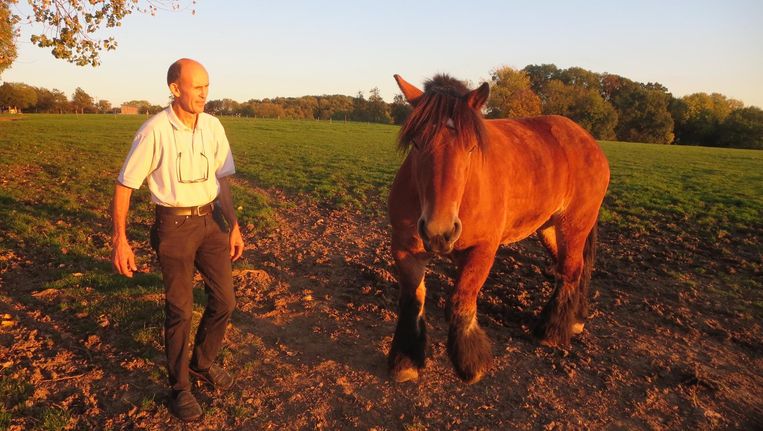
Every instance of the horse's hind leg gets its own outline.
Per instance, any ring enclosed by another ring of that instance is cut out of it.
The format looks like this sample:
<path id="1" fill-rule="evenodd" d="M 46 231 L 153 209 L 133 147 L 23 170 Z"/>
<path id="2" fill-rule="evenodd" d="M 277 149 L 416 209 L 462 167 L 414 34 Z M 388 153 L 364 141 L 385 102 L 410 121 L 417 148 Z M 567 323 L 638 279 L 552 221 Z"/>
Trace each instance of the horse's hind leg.
<path id="1" fill-rule="evenodd" d="M 449 330 L 447 344 L 448 353 L 458 376 L 468 383 L 474 383 L 480 380 L 489 367 L 492 359 L 491 346 L 490 341 L 482 328 L 478 325 L 476 314 L 477 309 L 476 304 L 477 296 L 490 271 L 495 255 L 497 247 L 476 247 L 459 254 L 456 258 L 459 268 L 459 273 L 455 288 L 448 302 L 447 317 L 449 321 Z"/>
<path id="2" fill-rule="evenodd" d="M 584 248 L 583 255 L 584 265 L 579 283 L 576 308 L 572 330 L 574 335 L 582 333 L 588 316 L 589 309 L 588 305 L 589 301 L 589 290 L 591 277 L 594 264 L 597 241 L 597 225 L 594 225 L 587 237 Z"/>
<path id="3" fill-rule="evenodd" d="M 569 344 L 572 335 L 583 331 L 583 323 L 578 316 L 581 303 L 580 279 L 584 268 L 584 249 L 587 230 L 582 233 L 578 231 L 570 233 L 556 225 L 554 229 L 557 249 L 557 277 L 555 289 L 550 299 L 541 312 L 540 320 L 534 331 L 535 335 L 540 338 L 542 343 L 551 346 L 565 346 Z"/>
<path id="4" fill-rule="evenodd" d="M 400 382 L 418 379 L 418 370 L 424 367 L 425 363 L 426 331 L 424 308 L 426 289 L 424 283 L 425 266 L 427 262 L 423 248 L 420 244 L 416 247 L 402 247 L 393 237 L 392 252 L 398 271 L 398 279 L 400 288 L 398 321 L 390 350 L 388 356 L 388 367 L 393 380 Z"/>
<path id="5" fill-rule="evenodd" d="M 575 295 L 576 304 L 574 305 L 575 313 L 574 320 L 571 327 L 572 335 L 576 335 L 583 332 L 586 316 L 587 318 L 588 283 L 586 282 L 584 287 L 581 279 L 581 284 L 579 288 L 579 292 Z M 557 240 L 556 227 L 552 225 L 538 230 L 539 237 L 542 243 L 552 257 L 554 266 L 553 270 L 554 276 L 558 278 L 560 274 L 559 269 L 559 252 Z M 588 247 L 588 243 L 586 243 L 586 252 Z"/>

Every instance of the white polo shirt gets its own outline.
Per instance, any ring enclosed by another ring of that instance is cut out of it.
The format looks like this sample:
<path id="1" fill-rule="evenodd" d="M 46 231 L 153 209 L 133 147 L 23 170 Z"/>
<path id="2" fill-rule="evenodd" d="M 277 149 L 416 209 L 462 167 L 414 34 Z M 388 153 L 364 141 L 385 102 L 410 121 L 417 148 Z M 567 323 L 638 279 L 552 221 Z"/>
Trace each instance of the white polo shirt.
<path id="1" fill-rule="evenodd" d="M 186 207 L 202 205 L 211 202 L 218 196 L 220 187 L 218 179 L 234 174 L 235 168 L 229 144 L 223 126 L 217 118 L 205 113 L 198 114 L 196 129 L 191 129 L 181 122 L 170 106 L 152 117 L 142 125 L 135 135 L 132 145 L 118 177 L 118 182 L 129 188 L 138 189 L 145 179 L 151 193 L 153 202 L 159 205 L 171 207 Z"/>

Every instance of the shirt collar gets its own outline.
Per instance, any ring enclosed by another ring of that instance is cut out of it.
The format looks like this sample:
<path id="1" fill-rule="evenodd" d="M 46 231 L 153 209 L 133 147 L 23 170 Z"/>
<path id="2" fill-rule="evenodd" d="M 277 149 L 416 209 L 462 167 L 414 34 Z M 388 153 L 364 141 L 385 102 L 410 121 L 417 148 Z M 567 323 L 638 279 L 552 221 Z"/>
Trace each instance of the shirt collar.
<path id="1" fill-rule="evenodd" d="M 176 114 L 172 108 L 172 104 L 166 108 L 167 115 L 170 122 L 173 127 L 177 130 L 181 130 L 191 132 L 193 128 L 191 128 L 186 125 L 178 118 Z M 200 113 L 197 119 L 197 129 L 200 125 L 201 115 Z"/>

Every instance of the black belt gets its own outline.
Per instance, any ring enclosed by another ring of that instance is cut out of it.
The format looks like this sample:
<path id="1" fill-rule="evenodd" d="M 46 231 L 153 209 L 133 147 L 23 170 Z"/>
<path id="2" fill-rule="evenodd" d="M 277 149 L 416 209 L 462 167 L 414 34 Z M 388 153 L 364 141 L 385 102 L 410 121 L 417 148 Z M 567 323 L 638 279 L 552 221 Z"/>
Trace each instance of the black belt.
<path id="1" fill-rule="evenodd" d="M 164 214 L 174 215 L 179 216 L 204 216 L 208 214 L 212 213 L 215 207 L 215 203 L 214 201 L 207 204 L 198 206 L 190 207 L 168 207 L 157 205 L 156 208 L 157 213 Z"/>

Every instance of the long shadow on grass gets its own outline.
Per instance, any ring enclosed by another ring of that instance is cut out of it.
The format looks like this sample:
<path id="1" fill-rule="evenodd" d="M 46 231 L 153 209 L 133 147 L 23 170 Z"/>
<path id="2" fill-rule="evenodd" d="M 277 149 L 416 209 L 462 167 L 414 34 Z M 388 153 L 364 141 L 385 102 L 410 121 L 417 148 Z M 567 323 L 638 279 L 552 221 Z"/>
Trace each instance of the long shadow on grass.
<path id="1" fill-rule="evenodd" d="M 98 231 L 102 223 L 97 214 L 87 210 L 73 211 L 47 204 L 31 204 L 6 196 L 0 195 L 0 230 L 4 232 L 0 243 L 32 264 L 28 266 L 46 269 L 37 273 L 38 279 L 42 281 L 54 279 L 61 276 L 62 271 L 58 270 L 59 265 L 69 265 L 69 271 L 103 270 L 107 265 L 81 253 L 69 249 L 62 243 L 66 241 L 65 229 L 92 232 Z M 99 248 L 103 245 L 97 235 L 91 235 L 87 240 L 92 244 L 72 244 L 69 246 Z M 46 231 L 41 225 L 46 222 L 55 227 L 59 220 L 67 224 L 69 228 L 53 227 Z"/>
<path id="2" fill-rule="evenodd" d="M 50 405 L 61 402 L 74 393 L 73 388 L 87 386 L 87 393 L 93 394 L 103 411 L 95 418 L 88 415 L 87 404 L 81 401 L 72 404 L 67 412 L 74 416 L 81 416 L 92 424 L 102 423 L 98 418 L 107 418 L 129 410 L 146 398 L 166 392 L 163 359 L 159 347 L 163 317 L 163 302 L 150 299 L 161 292 L 158 275 L 154 274 L 137 275 L 132 281 L 99 273 L 82 277 L 82 282 L 44 291 L 42 295 L 34 296 L 20 290 L 6 289 L 4 293 L 17 305 L 12 307 L 4 305 L 1 311 L 10 313 L 17 317 L 21 326 L 36 332 L 38 339 L 45 340 L 47 351 L 15 355 L 13 368 L 25 375 L 44 366 L 48 361 L 64 350 L 72 353 L 70 364 L 77 366 L 72 376 L 66 375 L 38 382 L 38 386 L 45 387 L 51 395 L 25 410 L 23 414 L 37 415 Z"/>
<path id="3" fill-rule="evenodd" d="M 0 229 L 4 234 L 0 244 L 16 256 L 2 271 L 2 292 L 11 303 L 2 303 L 2 312 L 11 314 L 19 321 L 21 329 L 45 341 L 47 346 L 28 354 L 21 352 L 12 353 L 14 361 L 13 370 L 31 378 L 30 371 L 43 369 L 60 352 L 71 352 L 71 360 L 78 368 L 73 374 L 35 381 L 51 393 L 20 413 L 32 417 L 43 415 L 53 403 L 60 403 L 73 394 L 72 388 L 85 385 L 103 411 L 95 418 L 87 413 L 87 403 L 79 401 L 67 408 L 70 415 L 80 416 L 91 425 L 101 424 L 103 418 L 126 412 L 146 398 L 153 399 L 155 393 L 166 393 L 161 335 L 163 323 L 163 292 L 159 275 L 155 273 L 138 273 L 132 280 L 112 274 L 110 262 L 92 257 L 102 250 L 102 237 L 95 233 L 105 230 L 103 218 L 90 210 L 73 210 L 51 204 L 35 204 L 0 194 Z M 84 237 L 88 244 L 76 244 Z M 76 235 L 66 230 L 79 230 Z"/>

